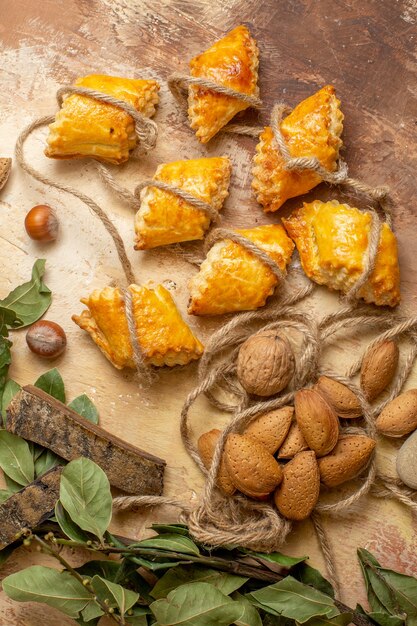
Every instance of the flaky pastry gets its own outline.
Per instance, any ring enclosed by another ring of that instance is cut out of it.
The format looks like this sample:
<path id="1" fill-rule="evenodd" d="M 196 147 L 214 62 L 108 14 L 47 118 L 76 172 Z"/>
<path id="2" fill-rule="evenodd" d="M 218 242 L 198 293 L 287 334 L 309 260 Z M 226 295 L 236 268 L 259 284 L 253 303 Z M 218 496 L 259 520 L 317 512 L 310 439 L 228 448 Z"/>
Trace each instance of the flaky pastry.
<path id="1" fill-rule="evenodd" d="M 119 164 L 128 160 L 130 151 L 135 148 L 137 141 L 134 121 L 130 115 L 120 108 L 83 95 L 73 94 L 65 98 L 61 109 L 56 115 L 55 122 L 49 126 L 50 130 L 45 151 L 46 156 L 59 159 L 90 157 L 109 163 Z M 158 102 L 159 84 L 153 80 L 140 80 L 101 75 L 91 75 L 77 79 L 74 85 L 95 90 L 115 97 L 128 103 L 145 116 L 152 117 Z"/>
<path id="2" fill-rule="evenodd" d="M 135 219 L 135 246 L 137 250 L 153 248 L 173 243 L 202 239 L 210 224 L 210 215 L 170 192 L 150 186 L 141 191 L 141 205 Z M 153 179 L 161 181 L 188 192 L 197 198 L 211 205 L 215 210 L 220 210 L 224 201 L 228 194 L 231 171 L 231 165 L 228 157 L 214 157 L 185 160 L 159 165 Z"/>
<path id="3" fill-rule="evenodd" d="M 352 288 L 363 272 L 365 256 L 367 249 L 371 223 L 371 215 L 360 211 L 356 208 L 335 201 L 323 202 L 317 200 L 310 203 L 304 203 L 303 207 L 293 212 L 291 216 L 283 221 L 286 230 L 295 243 L 299 252 L 302 266 L 307 276 L 316 283 L 346 293 Z M 368 303 L 380 305 L 396 306 L 400 301 L 400 278 L 396 236 L 385 222 L 382 226 L 380 240 L 374 269 L 368 280 L 358 292 L 357 297 L 362 298 Z"/>
<path id="4" fill-rule="evenodd" d="M 258 96 L 259 92 L 257 83 L 258 79 L 259 52 L 256 43 L 246 26 L 241 25 L 235 28 L 204 52 L 190 61 L 190 74 L 194 77 L 205 78 L 223 86 L 229 87 L 243 94 Z M 191 127 L 196 131 L 196 135 L 202 143 L 206 143 L 239 112 L 248 108 L 250 104 L 240 99 L 226 95 L 195 85 L 189 85 L 188 111 Z"/>
<path id="5" fill-rule="evenodd" d="M 280 129 L 288 147 L 291 157 L 316 157 L 324 168 L 332 173 L 336 168 L 342 142 L 340 138 L 343 128 L 343 114 L 340 109 L 340 101 L 336 98 L 334 86 L 326 86 L 299 104 L 295 108 L 280 124 Z M 259 202 L 266 212 L 276 211 L 290 198 L 304 194 L 322 182 L 320 177 L 315 171 L 290 171 L 285 168 L 285 163 L 277 144 L 271 127 L 265 127 L 261 134 L 254 159 L 253 178 L 252 187 Z"/>
<path id="6" fill-rule="evenodd" d="M 215 315 L 238 311 L 253 310 L 264 305 L 268 296 L 272 295 L 279 280 L 271 269 L 251 252 L 229 239 L 225 239 L 215 243 L 209 251 L 198 272 L 190 281 L 190 299 L 188 312 L 197 315 Z M 281 225 L 273 224 L 247 229 L 236 230 L 236 232 L 253 242 L 276 262 L 281 270 L 285 272 L 293 251 L 294 245 Z"/>
<path id="7" fill-rule="evenodd" d="M 137 337 L 145 364 L 157 366 L 165 366 L 184 365 L 199 358 L 203 352 L 203 346 L 182 318 L 170 293 L 160 284 L 154 287 L 131 284 L 129 288 L 132 298 L 132 306 L 136 325 Z M 79 316 L 75 315 L 71 318 L 77 325 L 88 333 L 109 361 L 118 369 L 135 368 L 123 296 L 119 288 L 107 287 L 101 290 L 96 290 L 88 297 L 80 301 L 88 307 Z"/>

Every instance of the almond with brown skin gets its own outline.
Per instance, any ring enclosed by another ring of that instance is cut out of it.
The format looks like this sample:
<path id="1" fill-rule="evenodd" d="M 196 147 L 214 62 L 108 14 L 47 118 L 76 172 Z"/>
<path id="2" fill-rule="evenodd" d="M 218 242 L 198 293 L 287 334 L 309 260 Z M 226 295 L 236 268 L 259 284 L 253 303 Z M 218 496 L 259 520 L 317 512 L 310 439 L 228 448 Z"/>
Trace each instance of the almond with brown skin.
<path id="1" fill-rule="evenodd" d="M 393 340 L 388 340 L 379 343 L 367 351 L 362 362 L 361 373 L 361 386 L 364 393 L 368 400 L 372 401 L 380 395 L 388 386 L 391 382 L 397 370 L 399 358 L 399 350 L 397 345 Z"/>
<path id="2" fill-rule="evenodd" d="M 337 442 L 339 434 L 339 424 L 337 416 L 334 410 L 322 396 L 316 391 L 312 389 L 304 389 L 297 392 L 294 399 L 296 420 L 303 436 L 310 449 L 314 451 L 318 457 L 326 455 L 334 448 Z"/>
<path id="3" fill-rule="evenodd" d="M 297 454 L 302 451 L 308 450 L 308 446 L 296 421 L 293 421 L 291 425 L 287 436 L 279 450 L 278 457 L 280 459 L 288 459 L 293 458 Z"/>
<path id="4" fill-rule="evenodd" d="M 280 513 L 288 519 L 298 521 L 306 519 L 312 512 L 317 503 L 319 497 L 320 483 L 320 478 L 318 466 L 315 453 L 311 451 L 305 451 L 299 453 L 288 463 L 284 466 L 282 483 L 275 492 L 274 497 L 275 503 Z"/>
<path id="5" fill-rule="evenodd" d="M 359 417 L 362 415 L 362 409 L 359 401 L 356 395 L 345 385 L 326 376 L 321 376 L 318 380 L 315 388 L 327 401 L 333 408 L 339 417 L 346 419 L 351 419 Z"/>
<path id="6" fill-rule="evenodd" d="M 12 160 L 11 158 L 0 158 L 0 190 L 4 187 L 8 179 L 11 170 Z"/>
<path id="7" fill-rule="evenodd" d="M 245 430 L 244 434 L 253 438 L 260 442 L 273 455 L 282 444 L 286 437 L 289 430 L 294 412 L 293 407 L 287 406 L 260 415 L 253 420 Z"/>
<path id="8" fill-rule="evenodd" d="M 264 446 L 255 439 L 245 435 L 235 434 L 230 434 L 227 439 L 224 452 L 225 464 L 231 480 L 236 488 L 249 497 L 260 498 L 264 498 L 267 494 L 271 493 L 282 480 L 282 469 L 273 456 L 268 452 Z"/>
<path id="9" fill-rule="evenodd" d="M 347 481 L 352 479 L 361 473 L 369 463 L 371 456 L 376 444 L 375 440 L 363 435 L 342 435 L 333 451 L 328 455 L 319 459 L 318 463 L 321 481 L 328 487 L 335 487 Z"/>
<path id="10" fill-rule="evenodd" d="M 197 445 L 200 456 L 206 469 L 209 470 L 211 466 L 212 461 L 217 442 L 221 434 L 221 431 L 217 429 L 210 430 L 199 437 Z M 224 462 L 224 455 L 221 461 L 219 467 L 216 483 L 220 490 L 226 495 L 232 495 L 235 491 L 235 487 L 231 481 Z"/>
<path id="11" fill-rule="evenodd" d="M 401 437 L 408 434 L 417 428 L 417 389 L 410 389 L 395 398 L 384 407 L 376 421 L 376 429 L 382 434 L 391 437 Z"/>

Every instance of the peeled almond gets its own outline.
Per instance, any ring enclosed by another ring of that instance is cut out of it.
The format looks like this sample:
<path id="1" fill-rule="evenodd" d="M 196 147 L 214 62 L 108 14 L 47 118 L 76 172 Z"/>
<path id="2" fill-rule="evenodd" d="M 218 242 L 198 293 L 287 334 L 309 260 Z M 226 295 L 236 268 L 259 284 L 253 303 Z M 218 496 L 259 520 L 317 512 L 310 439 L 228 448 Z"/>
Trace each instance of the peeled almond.
<path id="1" fill-rule="evenodd" d="M 327 401 L 333 408 L 339 417 L 347 419 L 351 419 L 359 417 L 362 415 L 362 409 L 359 401 L 356 395 L 345 385 L 326 376 L 321 376 L 318 380 L 315 388 Z"/>
<path id="2" fill-rule="evenodd" d="M 211 466 L 212 461 L 217 442 L 221 434 L 221 431 L 217 429 L 210 430 L 199 437 L 197 445 L 200 456 L 206 469 L 209 470 Z M 226 495 L 231 495 L 235 492 L 235 488 L 229 477 L 225 464 L 224 455 L 221 461 L 219 467 L 216 483 L 220 490 Z"/>
<path id="3" fill-rule="evenodd" d="M 282 444 L 288 433 L 291 423 L 294 411 L 293 407 L 288 406 L 260 415 L 253 420 L 243 433 L 253 438 L 260 442 L 273 455 Z"/>
<path id="4" fill-rule="evenodd" d="M 334 410 L 322 396 L 316 391 L 312 389 L 304 389 L 296 392 L 294 401 L 295 407 L 295 414 L 298 425 L 304 438 L 310 449 L 314 451 L 318 457 L 326 455 L 334 448 L 337 442 L 339 434 L 339 424 L 337 416 Z"/>
<path id="5" fill-rule="evenodd" d="M 275 503 L 280 513 L 289 520 L 301 521 L 309 517 L 317 503 L 319 497 L 320 483 L 320 477 L 317 463 L 315 453 L 311 451 L 305 451 L 299 453 L 288 463 L 284 466 L 282 483 L 275 492 L 274 497 Z"/>
<path id="6" fill-rule="evenodd" d="M 265 498 L 267 494 L 271 493 L 282 480 L 282 469 L 275 459 L 261 443 L 254 439 L 245 435 L 229 434 L 225 447 L 224 454 L 226 468 L 232 482 L 237 489 L 249 497 L 258 498 Z"/>
<path id="7" fill-rule="evenodd" d="M 361 473 L 368 464 L 376 443 L 373 439 L 362 435 L 344 435 L 339 438 L 338 442 L 332 453 L 319 459 L 318 463 L 321 481 L 329 487 L 335 487 L 347 481 L 352 479 Z"/>
<path id="8" fill-rule="evenodd" d="M 291 425 L 287 436 L 279 450 L 278 455 L 278 459 L 288 459 L 293 458 L 297 454 L 302 451 L 308 450 L 308 446 L 296 421 L 293 421 Z"/>
<path id="9" fill-rule="evenodd" d="M 408 437 L 398 452 L 396 466 L 398 475 L 404 484 L 413 489 L 417 490 L 417 431 Z"/>
<path id="10" fill-rule="evenodd" d="M 387 404 L 378 417 L 376 421 L 376 429 L 382 434 L 391 437 L 401 437 L 408 434 L 417 428 L 417 389 L 411 389 L 401 394 Z"/>
<path id="11" fill-rule="evenodd" d="M 399 350 L 397 345 L 393 340 L 388 340 L 379 343 L 366 352 L 362 363 L 361 372 L 361 386 L 365 395 L 369 401 L 373 401 L 378 396 L 387 388 L 392 381 L 397 370 L 399 358 Z"/>

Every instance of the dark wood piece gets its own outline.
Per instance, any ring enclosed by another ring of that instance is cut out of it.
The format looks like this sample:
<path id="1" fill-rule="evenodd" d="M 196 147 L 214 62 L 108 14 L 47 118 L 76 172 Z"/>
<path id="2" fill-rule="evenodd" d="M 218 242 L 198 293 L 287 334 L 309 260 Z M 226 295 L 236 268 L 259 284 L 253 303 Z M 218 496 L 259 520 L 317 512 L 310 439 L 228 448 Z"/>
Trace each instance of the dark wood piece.
<path id="1" fill-rule="evenodd" d="M 55 505 L 59 498 L 60 476 L 63 468 L 60 466 L 52 469 L 47 472 L 41 477 L 13 495 L 0 506 L 0 550 L 11 544 L 16 540 L 23 529 L 28 528 L 32 529 L 38 526 L 52 515 Z"/>
<path id="2" fill-rule="evenodd" d="M 99 465 L 106 473 L 111 484 L 126 492 L 138 495 L 159 495 L 163 492 L 164 461 L 125 442 L 85 419 L 62 403 L 36 387 L 30 385 L 23 388 L 13 399 L 7 411 L 7 429 L 11 432 L 49 449 L 69 461 L 82 456 L 89 458 Z"/>

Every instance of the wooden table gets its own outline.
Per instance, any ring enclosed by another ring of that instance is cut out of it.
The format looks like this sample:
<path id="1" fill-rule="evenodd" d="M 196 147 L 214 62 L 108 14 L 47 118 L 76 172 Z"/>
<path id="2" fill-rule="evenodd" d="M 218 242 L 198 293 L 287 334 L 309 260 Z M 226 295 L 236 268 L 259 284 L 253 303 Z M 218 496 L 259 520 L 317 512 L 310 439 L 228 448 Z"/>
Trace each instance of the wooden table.
<path id="1" fill-rule="evenodd" d="M 166 87 L 166 78 L 171 72 L 186 69 L 186 61 L 240 22 L 249 23 L 261 49 L 260 85 L 265 108 L 259 120 L 266 123 L 272 103 L 283 99 L 292 106 L 324 84 L 333 83 L 342 101 L 345 120 L 346 157 L 352 174 L 372 184 L 389 184 L 396 198 L 395 223 L 399 239 L 404 313 L 413 311 L 416 295 L 415 227 L 416 169 L 416 4 L 411 0 L 346 2 L 299 0 L 162 1 L 158 0 L 0 0 L 1 32 L 0 81 L 0 156 L 12 156 L 18 131 L 33 118 L 56 111 L 55 92 L 60 85 L 71 83 L 77 76 L 94 73 L 156 78 L 161 84 L 161 100 L 156 119 L 160 131 L 157 149 L 146 158 L 120 167 L 116 175 L 127 187 L 154 174 L 157 163 L 200 155 L 230 154 L 234 165 L 232 188 L 224 213 L 225 225 L 249 226 L 277 220 L 279 216 L 265 217 L 250 192 L 253 139 L 220 136 L 205 147 L 199 145 Z M 102 226 L 82 203 L 31 180 L 15 167 L 0 200 L 1 277 L 0 297 L 28 277 L 35 258 L 47 258 L 47 283 L 53 291 L 53 302 L 47 317 L 60 323 L 68 333 L 68 352 L 56 362 L 65 380 L 69 398 L 86 391 L 100 408 L 101 424 L 111 432 L 168 460 L 165 494 L 196 499 L 203 478 L 182 447 L 178 427 L 181 404 L 195 381 L 195 368 L 163 373 L 151 392 L 140 389 L 131 374 L 115 371 L 83 332 L 71 322 L 70 315 L 81 310 L 79 297 L 122 277 L 114 248 Z M 364 591 L 355 555 L 357 545 L 371 549 L 386 566 L 417 574 L 417 540 L 410 513 L 397 503 L 366 498 L 349 518 L 324 521 L 337 556 L 337 567 L 343 586 L 343 599 L 348 602 L 363 601 Z M 133 252 L 133 214 L 101 186 L 91 162 L 47 162 L 42 153 L 44 137 L 41 131 L 30 143 L 29 156 L 38 168 L 83 189 L 106 209 L 124 237 L 136 273 L 141 281 L 170 279 L 176 283 L 175 298 L 184 311 L 187 299 L 187 280 L 195 270 L 166 251 Z M 57 208 L 61 222 L 61 234 L 57 244 L 40 246 L 27 239 L 22 219 L 31 206 L 45 202 Z M 74 622 L 41 605 L 17 604 L 0 595 L 0 623 L 9 626 L 68 625 Z M 28 352 L 23 331 L 14 333 L 12 377 L 23 384 L 31 382 L 49 366 Z M 175 520 L 175 512 L 166 508 L 145 513 L 116 515 L 113 526 L 125 535 L 140 537 L 152 520 Z M 309 554 L 313 565 L 324 568 L 311 524 L 307 521 L 294 531 L 283 551 L 292 554 Z M 195 436 L 228 420 L 202 400 L 192 412 Z M 41 560 L 40 555 L 22 547 L 1 570 L 1 576 Z M 338 304 L 337 297 L 319 289 L 310 305 L 320 314 Z M 221 323 L 221 319 L 191 319 L 192 326 L 203 340 Z M 357 347 L 358 339 L 335 347 L 333 357 L 337 364 L 352 357 L 349 346 Z M 378 454 L 388 472 L 392 464 L 394 445 L 382 443 Z M 329 197 L 330 191 L 319 188 L 309 197 Z M 300 203 L 299 198 L 284 207 L 284 215 Z M 73 555 L 79 562 L 86 555 Z"/>

